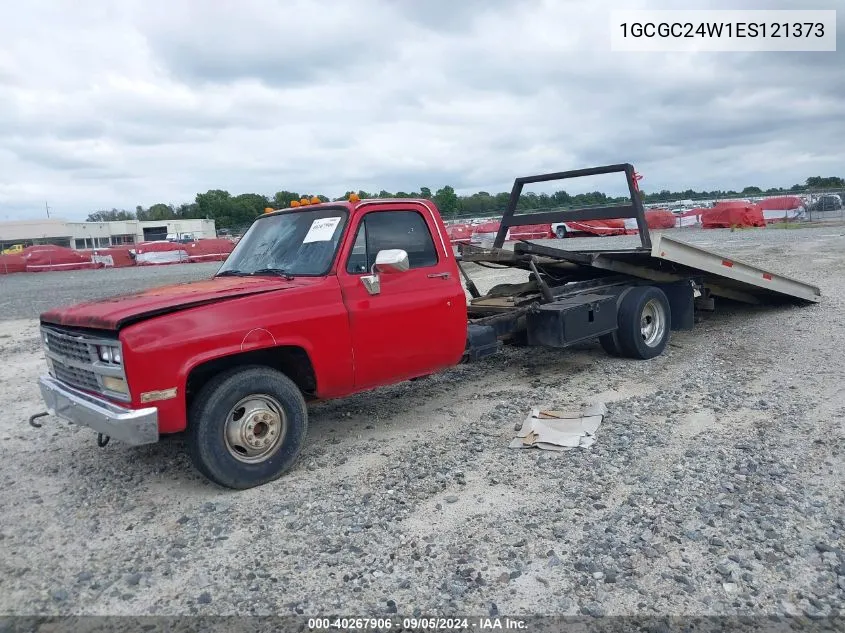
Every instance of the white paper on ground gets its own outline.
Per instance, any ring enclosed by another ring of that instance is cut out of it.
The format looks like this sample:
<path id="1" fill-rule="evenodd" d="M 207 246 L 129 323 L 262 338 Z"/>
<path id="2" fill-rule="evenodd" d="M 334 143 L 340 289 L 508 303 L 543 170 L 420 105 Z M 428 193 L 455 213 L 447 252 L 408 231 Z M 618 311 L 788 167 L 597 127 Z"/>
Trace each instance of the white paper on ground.
<path id="1" fill-rule="evenodd" d="M 575 448 L 588 448 L 596 442 L 594 436 L 602 422 L 606 411 L 605 403 L 595 403 L 580 413 L 533 409 L 515 438 L 508 445 L 512 448 L 536 448 L 559 451 Z"/>
<path id="2" fill-rule="evenodd" d="M 303 240 L 303 243 L 308 243 L 322 241 L 329 241 L 331 240 L 336 228 L 342 217 L 328 217 L 314 220 L 308 232 Z"/>

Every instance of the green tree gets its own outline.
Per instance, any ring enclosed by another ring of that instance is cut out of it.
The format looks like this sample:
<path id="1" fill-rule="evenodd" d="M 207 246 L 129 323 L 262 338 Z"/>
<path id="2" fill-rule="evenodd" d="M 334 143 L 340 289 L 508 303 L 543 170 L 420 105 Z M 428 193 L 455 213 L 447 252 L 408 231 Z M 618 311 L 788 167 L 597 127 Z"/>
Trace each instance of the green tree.
<path id="1" fill-rule="evenodd" d="M 275 209 L 283 209 L 289 207 L 291 201 L 297 200 L 301 199 L 299 193 L 283 190 L 275 193 L 273 197 L 271 206 Z"/>
<path id="2" fill-rule="evenodd" d="M 433 199 L 443 216 L 455 216 L 460 210 L 460 201 L 454 190 L 451 186 L 447 185 L 435 192 Z"/>
<path id="3" fill-rule="evenodd" d="M 176 216 L 180 218 L 191 219 L 203 218 L 197 204 L 194 202 L 192 203 L 181 203 L 175 210 Z"/>
<path id="4" fill-rule="evenodd" d="M 88 215 L 87 222 L 99 222 L 137 219 L 164 220 L 175 218 L 206 218 L 215 220 L 217 228 L 239 228 L 249 223 L 267 207 L 288 208 L 292 201 L 313 196 L 285 190 L 279 191 L 269 197 L 255 193 L 245 193 L 234 196 L 223 190 L 210 190 L 205 193 L 198 193 L 194 201 L 175 205 L 160 203 L 146 209 L 138 204 L 134 212 L 116 209 L 95 211 Z M 452 187 L 447 185 L 433 193 L 429 187 L 421 187 L 419 192 L 391 192 L 381 189 L 377 194 L 364 191 L 355 192 L 360 198 L 420 198 L 434 200 L 445 217 L 452 217 L 459 214 L 471 217 L 492 216 L 502 213 L 509 203 L 510 193 L 481 191 L 470 195 L 458 196 Z M 530 211 L 539 209 L 602 206 L 627 202 L 627 197 L 613 197 L 597 191 L 571 195 L 563 189 L 550 194 L 527 192 L 520 197 L 518 208 Z M 696 191 L 692 189 L 673 191 L 666 189 L 651 193 L 641 190 L 640 195 L 644 203 L 661 204 L 683 199 L 707 199 L 757 195 L 764 195 L 761 188 L 750 186 L 743 189 L 741 193 L 732 190 Z M 769 188 L 765 190 L 765 195 L 776 195 L 783 191 L 798 193 L 808 190 L 845 189 L 845 178 L 813 176 L 806 179 L 805 184 L 796 184 L 786 189 Z M 333 199 L 337 201 L 347 200 L 352 191 Z M 324 202 L 330 201 L 327 197 L 318 193 L 317 198 Z"/>
<path id="5" fill-rule="evenodd" d="M 845 187 L 845 179 L 838 177 L 822 177 L 816 176 L 814 177 L 807 178 L 806 183 L 806 187 L 809 189 L 820 189 L 841 188 Z"/>
<path id="6" fill-rule="evenodd" d="M 155 221 L 162 221 L 174 219 L 176 215 L 172 206 L 162 203 L 157 203 L 148 208 L 145 213 L 145 219 Z"/>
<path id="7" fill-rule="evenodd" d="M 114 208 L 110 210 L 102 210 L 94 212 L 88 215 L 86 221 L 89 222 L 104 222 L 117 221 L 136 220 L 135 212 L 120 210 Z"/>
<path id="8" fill-rule="evenodd" d="M 230 228 L 234 226 L 232 223 L 235 216 L 237 215 L 234 202 L 228 191 L 220 190 L 210 190 L 205 193 L 198 193 L 196 197 L 195 201 L 200 217 L 215 220 L 216 228 Z"/>

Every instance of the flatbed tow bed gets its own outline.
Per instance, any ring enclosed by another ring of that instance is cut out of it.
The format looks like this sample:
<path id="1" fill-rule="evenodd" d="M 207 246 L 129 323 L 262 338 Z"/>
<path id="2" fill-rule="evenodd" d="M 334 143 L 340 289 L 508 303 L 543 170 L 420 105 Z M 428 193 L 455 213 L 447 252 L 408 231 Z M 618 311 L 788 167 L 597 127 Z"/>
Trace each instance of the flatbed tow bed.
<path id="1" fill-rule="evenodd" d="M 529 281 L 521 284 L 500 284 L 482 296 L 464 272 L 471 298 L 468 305 L 469 326 L 468 355 L 474 358 L 493 352 L 492 336 L 499 340 L 522 339 L 533 345 L 564 347 L 596 337 L 610 354 L 645 359 L 661 354 L 668 340 L 668 330 L 692 329 L 696 311 L 713 311 L 716 297 L 749 304 L 812 303 L 820 301 L 820 288 L 661 234 L 651 236 L 637 188 L 633 165 L 620 164 L 516 179 L 492 248 L 462 245 L 460 259 L 486 267 L 523 269 L 529 272 Z M 516 214 L 517 204 L 524 184 L 619 172 L 626 174 L 632 204 L 628 205 Z M 615 249 L 568 249 L 519 240 L 511 249 L 503 246 L 510 227 L 531 224 L 610 219 L 633 218 L 638 222 L 640 247 Z"/>

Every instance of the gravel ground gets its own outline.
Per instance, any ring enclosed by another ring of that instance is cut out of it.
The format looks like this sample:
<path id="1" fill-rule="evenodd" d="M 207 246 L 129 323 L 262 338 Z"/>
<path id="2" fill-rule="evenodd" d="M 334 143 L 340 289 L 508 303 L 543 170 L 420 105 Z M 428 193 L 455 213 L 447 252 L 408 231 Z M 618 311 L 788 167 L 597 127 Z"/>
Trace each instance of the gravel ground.
<path id="1" fill-rule="evenodd" d="M 809 307 L 729 308 L 706 319 L 692 332 L 676 332 L 664 356 L 645 363 L 609 358 L 592 342 L 567 351 L 512 347 L 497 357 L 435 376 L 312 407 L 309 439 L 299 465 L 286 477 L 258 489 L 235 493 L 215 487 L 193 471 L 178 440 L 133 449 L 116 442 L 97 450 L 92 433 L 48 418 L 40 431 L 27 427 L 26 416 L 41 410 L 35 379 L 45 369 L 37 338 L 37 312 L 57 304 L 212 274 L 215 267 L 197 265 L 0 277 L 0 406 L 8 413 L 0 419 L 0 508 L 0 612 L 7 614 L 387 614 L 798 615 L 816 618 L 838 613 L 845 604 L 845 389 L 841 380 L 845 369 L 845 231 L 841 226 L 810 229 L 751 231 L 684 231 L 684 238 L 822 286 L 823 303 Z M 515 426 L 534 406 L 575 407 L 604 400 L 610 410 L 591 450 L 560 453 L 507 449 Z M 504 279 L 492 270 L 478 270 L 482 288 Z"/>
<path id="2" fill-rule="evenodd" d="M 67 305 L 117 294 L 129 293 L 160 285 L 196 280 L 212 276 L 221 267 L 219 262 L 196 264 L 181 264 L 73 271 L 4 275 L 0 275 L 0 319 L 37 319 L 40 313 L 57 306 Z"/>

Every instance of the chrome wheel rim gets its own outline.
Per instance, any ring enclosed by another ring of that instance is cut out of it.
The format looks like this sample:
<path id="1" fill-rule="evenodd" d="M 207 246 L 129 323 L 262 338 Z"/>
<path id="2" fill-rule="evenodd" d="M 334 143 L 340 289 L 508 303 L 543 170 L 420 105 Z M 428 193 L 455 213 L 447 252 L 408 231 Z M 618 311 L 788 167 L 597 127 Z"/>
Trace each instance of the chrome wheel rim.
<path id="1" fill-rule="evenodd" d="M 641 316 L 641 334 L 645 344 L 649 347 L 656 347 L 662 340 L 665 334 L 667 320 L 663 304 L 653 298 L 647 302 L 643 308 Z"/>
<path id="2" fill-rule="evenodd" d="M 227 416 L 224 431 L 224 439 L 229 453 L 237 460 L 246 463 L 258 463 L 266 460 L 279 450 L 287 430 L 287 420 L 282 405 L 274 398 L 265 394 L 254 394 L 242 399 L 232 408 Z"/>

